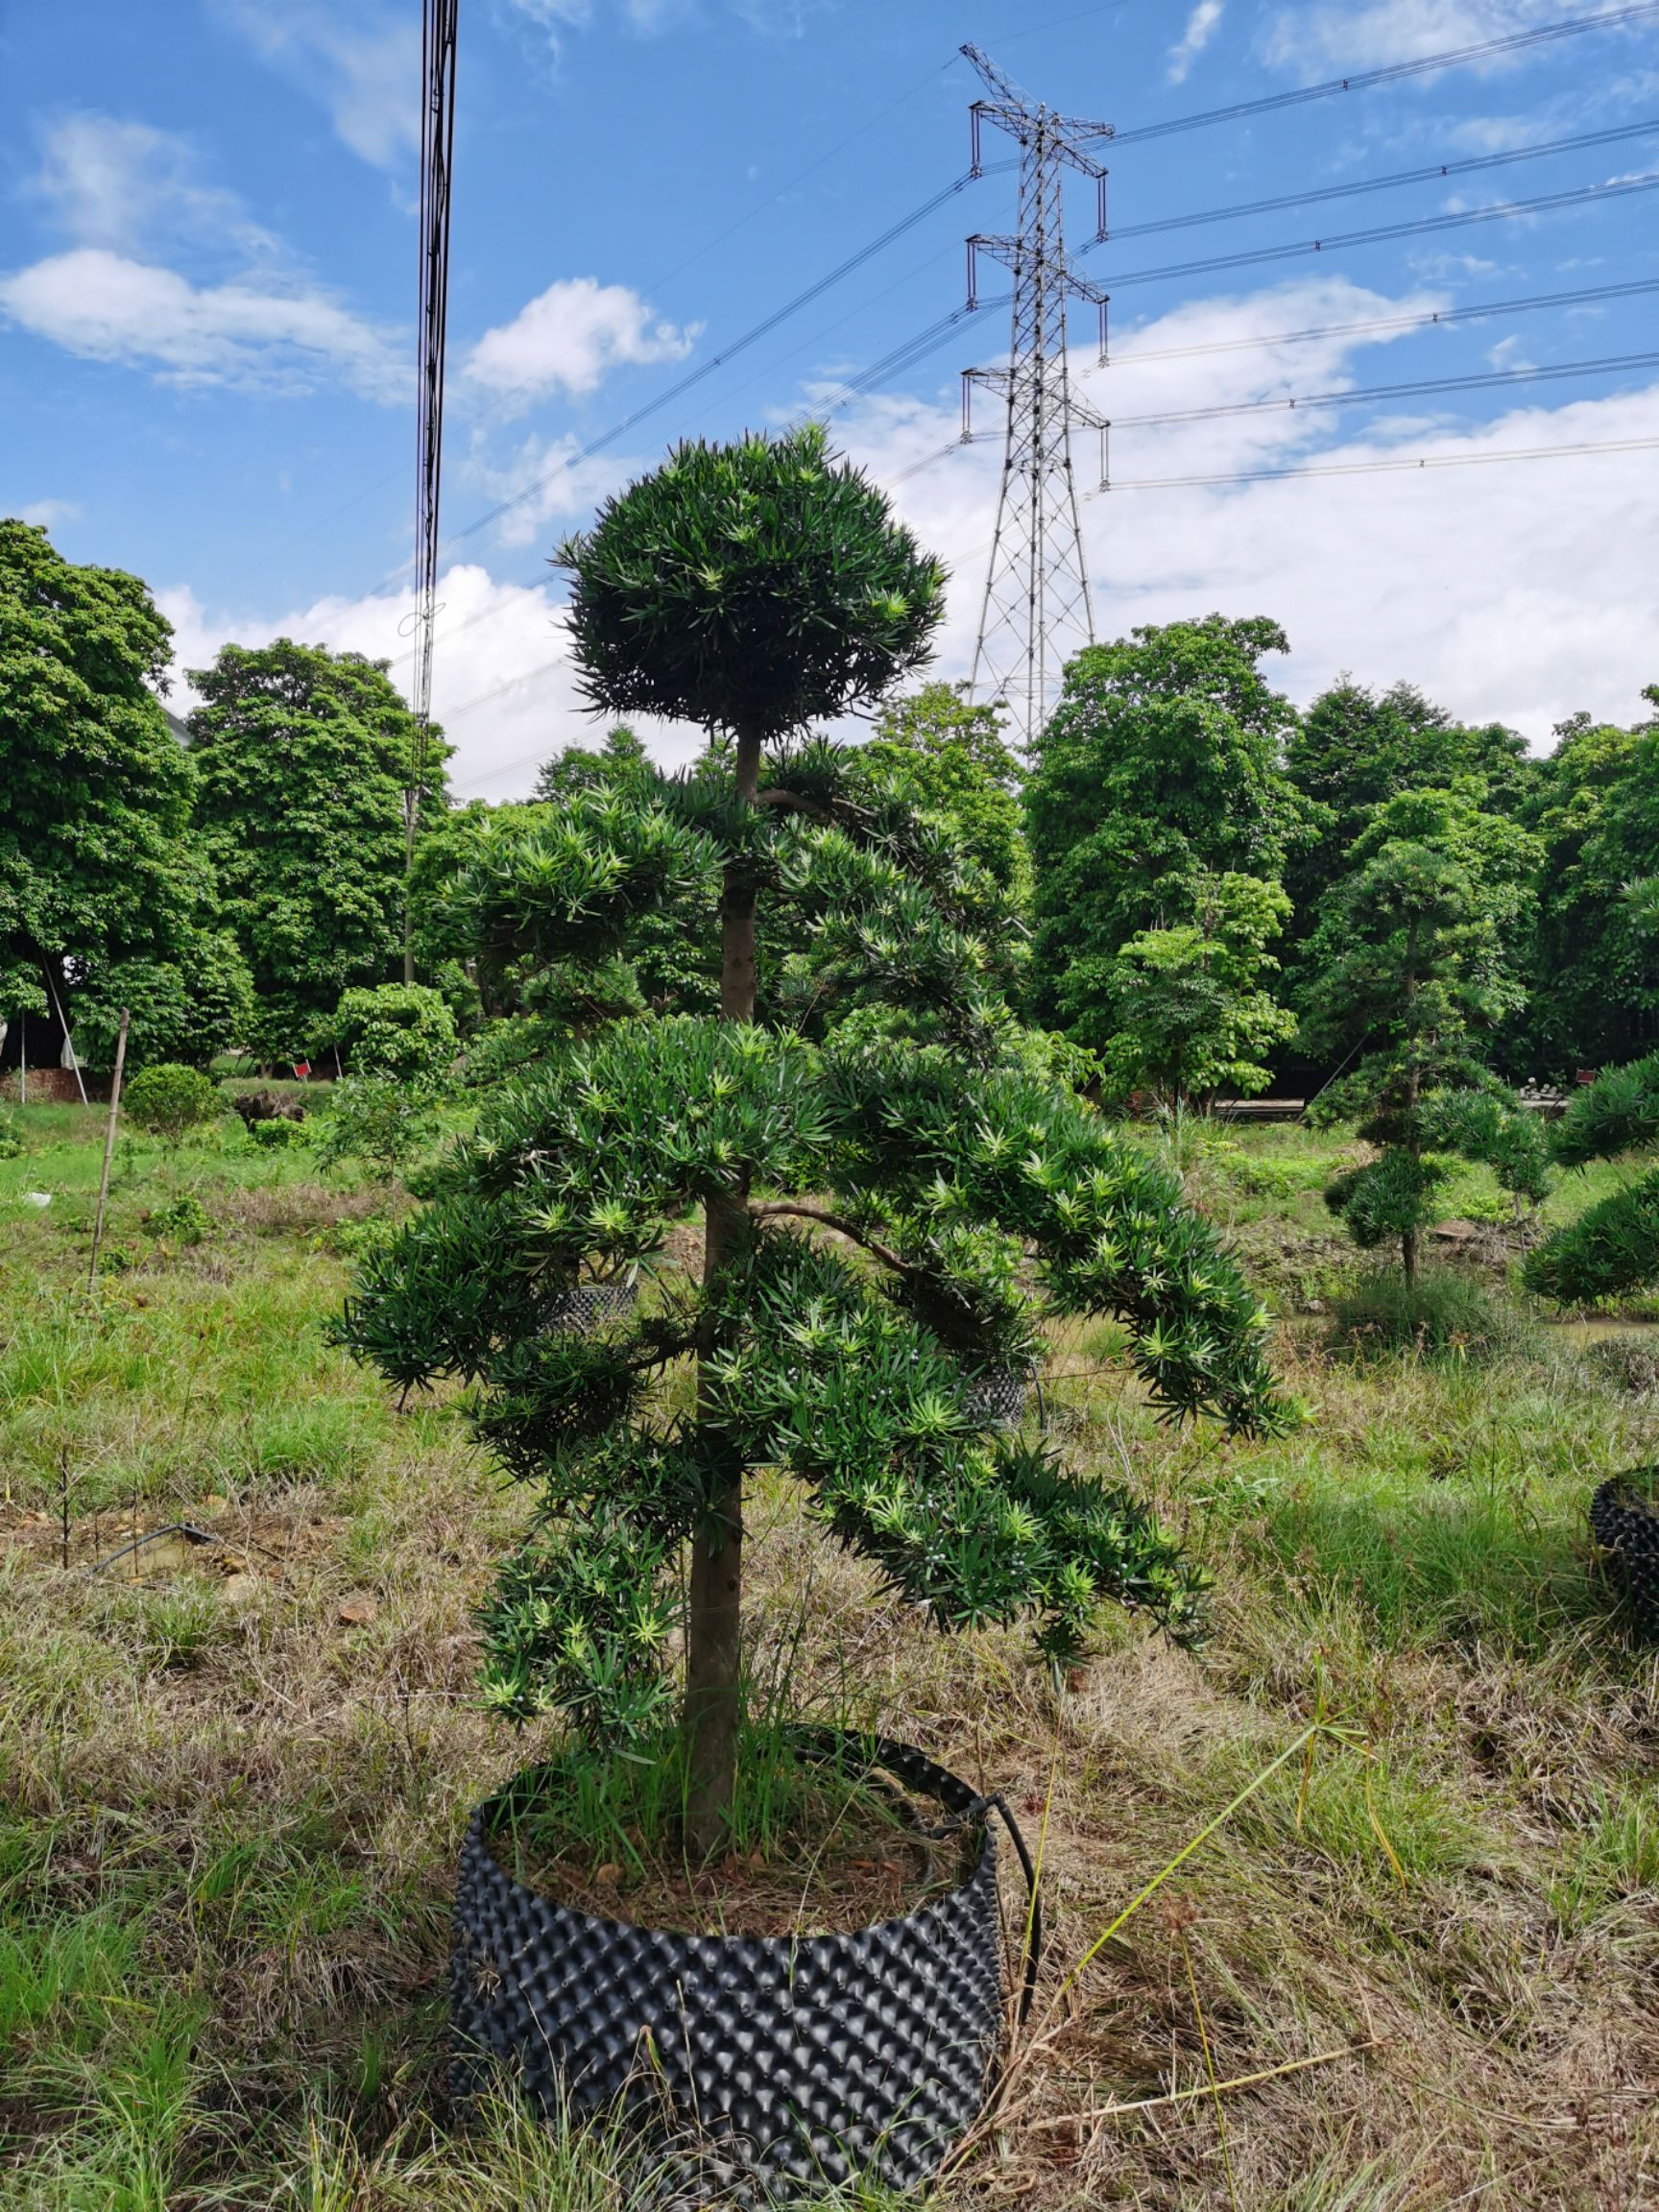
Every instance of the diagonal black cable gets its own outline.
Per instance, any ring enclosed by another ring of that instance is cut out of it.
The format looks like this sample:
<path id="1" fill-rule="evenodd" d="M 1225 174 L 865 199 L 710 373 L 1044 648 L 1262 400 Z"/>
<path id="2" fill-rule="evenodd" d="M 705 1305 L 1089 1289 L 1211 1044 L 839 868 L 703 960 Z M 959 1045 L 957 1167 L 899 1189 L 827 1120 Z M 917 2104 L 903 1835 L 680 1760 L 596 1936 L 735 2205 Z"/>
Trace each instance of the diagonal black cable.
<path id="1" fill-rule="evenodd" d="M 1097 245 L 1227 221 L 1486 171 L 1568 152 L 1623 142 L 1659 132 L 1659 118 L 1647 118 L 1642 121 L 1559 139 L 1356 180 L 1110 228 L 1106 240 L 1090 240 L 1085 252 Z"/>
<path id="2" fill-rule="evenodd" d="M 1659 367 L 1659 350 L 1622 356 L 1401 382 L 1382 386 L 1225 403 L 1129 417 L 1114 417 L 1113 429 L 1163 426 L 1265 414 L 1365 404 L 1592 375 L 1618 374 Z"/>
<path id="3" fill-rule="evenodd" d="M 706 361 L 572 453 L 563 456 L 558 465 L 497 504 L 445 541 L 447 546 L 457 544 L 529 499 L 568 469 L 603 450 L 641 421 L 684 395 L 905 233 L 977 180 L 972 172 L 965 172 L 937 193 Z M 980 177 L 1015 167 L 1011 161 L 983 167 Z"/>
<path id="4" fill-rule="evenodd" d="M 1115 148 L 1289 108 L 1335 95 L 1360 90 L 1540 46 L 1588 32 L 1609 29 L 1659 15 L 1659 0 L 1635 0 L 1635 4 L 1514 33 L 1501 37 L 1404 61 L 1286 91 L 1116 132 Z"/>
<path id="5" fill-rule="evenodd" d="M 1113 275 L 1106 280 L 1115 293 L 1123 286 L 1253 266 L 1317 253 L 1563 208 L 1650 190 L 1659 185 L 1659 171 L 1527 200 L 1504 203 L 1303 241 Z"/>

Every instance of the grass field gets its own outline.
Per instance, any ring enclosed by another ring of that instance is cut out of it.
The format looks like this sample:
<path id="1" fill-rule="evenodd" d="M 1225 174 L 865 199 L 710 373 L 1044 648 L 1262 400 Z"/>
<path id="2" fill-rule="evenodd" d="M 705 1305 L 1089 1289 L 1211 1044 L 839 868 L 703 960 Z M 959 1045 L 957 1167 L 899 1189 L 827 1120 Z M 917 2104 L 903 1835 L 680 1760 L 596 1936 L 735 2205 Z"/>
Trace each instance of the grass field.
<path id="1" fill-rule="evenodd" d="M 1216 1575 L 1214 1634 L 1190 1655 L 1119 1620 L 1101 1656 L 1056 1690 L 1010 1634 L 941 1642 L 770 1494 L 757 1511 L 756 1627 L 774 1649 L 803 1629 L 795 1694 L 804 1708 L 852 1710 L 1006 1792 L 1043 1843 L 1052 1929 L 1043 1994 L 995 2123 L 939 2194 L 942 2205 L 1229 2207 L 1257 2212 L 1381 2212 L 1458 2205 L 1629 2212 L 1659 2200 L 1659 1673 L 1586 1565 L 1583 1508 L 1601 1474 L 1658 1455 L 1659 1400 L 1586 1352 L 1591 1334 L 1514 1311 L 1494 1353 L 1340 1357 L 1328 1348 L 1329 1309 L 1351 1266 L 1318 1198 L 1340 1143 L 1276 1129 L 1179 1138 L 1180 1163 L 1279 1309 L 1281 1362 L 1312 1417 L 1291 1439 L 1259 1447 L 1160 1432 L 1112 1362 L 1108 1328 L 1058 1336 L 1046 1391 L 1051 1423 L 1083 1463 L 1142 1484 Z M 0 2205 L 48 2212 L 193 2212 L 210 2206 L 623 2212 L 632 2184 L 605 2145 L 531 2128 L 506 2109 L 466 2135 L 447 2131 L 441 2095 L 449 1874 L 470 1805 L 533 1750 L 476 1711 L 470 1610 L 527 1507 L 472 1452 L 453 1403 L 395 1405 L 324 1340 L 364 1223 L 386 1209 L 383 1192 L 317 1179 L 308 1151 L 258 1152 L 234 1128 L 175 1154 L 124 1145 L 111 1202 L 112 1270 L 85 1286 L 101 1124 L 82 1109 L 40 1107 L 12 1118 L 26 1149 L 0 1166 Z M 197 1244 L 157 1234 L 150 1218 L 192 1192 L 212 1220 Z M 214 1539 L 176 1538 L 89 1572 L 137 1533 L 177 1521 Z M 1447 1203 L 1477 1224 L 1503 1211 L 1473 1177 Z M 1136 1895 L 1202 1837 L 1138 1911 Z"/>

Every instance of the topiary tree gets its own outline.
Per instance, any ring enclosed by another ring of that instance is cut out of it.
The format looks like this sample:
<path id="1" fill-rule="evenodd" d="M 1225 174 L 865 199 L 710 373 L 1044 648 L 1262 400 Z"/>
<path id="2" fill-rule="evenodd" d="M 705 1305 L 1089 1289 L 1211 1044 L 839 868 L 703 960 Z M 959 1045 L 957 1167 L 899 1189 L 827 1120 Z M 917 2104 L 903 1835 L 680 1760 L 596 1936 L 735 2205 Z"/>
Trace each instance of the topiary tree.
<path id="1" fill-rule="evenodd" d="M 225 1105 L 217 1083 L 205 1073 L 187 1066 L 162 1063 L 141 1069 L 125 1088 L 122 1102 L 130 1121 L 171 1145 L 177 1145 L 187 1133 L 217 1118 Z"/>
<path id="2" fill-rule="evenodd" d="M 1206 1408 L 1241 1431 L 1279 1420 L 1254 1300 L 1166 1174 L 1120 1144 L 1073 1094 L 981 1027 L 980 968 L 937 846 L 894 802 L 874 800 L 844 751 L 796 739 L 804 724 L 871 703 L 924 657 L 945 581 L 860 473 L 832 460 L 815 430 L 722 448 L 681 447 L 662 469 L 606 504 L 590 533 L 571 542 L 573 643 L 589 699 L 603 711 L 667 713 L 709 728 L 710 752 L 697 773 L 604 818 L 579 794 L 567 839 L 547 835 L 536 865 L 478 886 L 480 939 L 602 958 L 635 911 L 719 865 L 721 1017 L 636 1017 L 575 1045 L 493 1106 L 444 1172 L 433 1205 L 371 1259 L 342 1323 L 344 1339 L 402 1388 L 456 1373 L 476 1384 L 475 1424 L 510 1472 L 543 1487 L 536 1533 L 508 1565 L 486 1612 L 489 1696 L 509 1717 L 559 1711 L 600 1739 L 655 1727 L 667 1710 L 680 1556 L 688 1549 L 683 1714 L 690 1849 L 717 1848 L 732 1797 L 740 1705 L 744 1487 L 754 1469 L 779 1466 L 802 1480 L 818 1519 L 947 1627 L 1034 1615 L 1042 1647 L 1058 1660 L 1078 1649 L 1104 1599 L 1140 1603 L 1177 1628 L 1190 1623 L 1202 1578 L 1129 1496 L 1070 1474 L 1046 1449 L 996 1433 L 972 1392 L 976 1376 L 1035 1355 L 1038 1310 L 1023 1286 L 1028 1255 L 1053 1310 L 1120 1313 L 1154 1401 L 1172 1417 Z M 756 899 L 761 891 L 835 926 L 824 968 L 849 1016 L 816 1035 L 754 1022 Z M 705 1230 L 700 1276 L 595 1336 L 554 1327 L 581 1265 L 628 1265 L 695 1206 Z M 867 1020 L 869 973 L 897 1005 L 952 995 L 977 1052 Z M 891 916 L 903 896 L 931 903 L 926 960 L 908 964 Z M 693 1409 L 670 1413 L 658 1382 L 682 1358 L 698 1366 Z"/>

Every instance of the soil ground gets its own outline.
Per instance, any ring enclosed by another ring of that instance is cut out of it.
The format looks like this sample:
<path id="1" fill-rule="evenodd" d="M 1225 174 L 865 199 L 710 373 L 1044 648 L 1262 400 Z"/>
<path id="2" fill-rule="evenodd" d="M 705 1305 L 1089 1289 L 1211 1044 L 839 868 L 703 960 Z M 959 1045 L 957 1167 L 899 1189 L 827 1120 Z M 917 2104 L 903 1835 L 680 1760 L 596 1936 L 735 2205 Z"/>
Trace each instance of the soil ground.
<path id="1" fill-rule="evenodd" d="M 1117 1363 L 1109 1327 L 1058 1335 L 1046 1393 L 1051 1434 L 1083 1465 L 1146 1491 L 1216 1576 L 1212 1637 L 1189 1653 L 1118 1618 L 1094 1662 L 1054 1684 L 1015 1631 L 942 1640 L 813 1529 L 792 1494 L 759 1486 L 753 1551 L 757 1653 L 793 1651 L 795 1703 L 910 1741 L 1009 1800 L 1041 1847 L 1051 1928 L 1038 2005 L 996 2114 L 937 2195 L 942 2208 L 1238 2207 L 1239 2212 L 1631 2212 L 1659 2201 L 1659 1668 L 1589 1566 L 1583 1510 L 1603 1474 L 1659 1456 L 1659 1367 L 1518 1311 L 1500 1354 L 1336 1358 L 1326 1314 L 1352 1265 L 1318 1199 L 1341 1144 L 1275 1128 L 1182 1138 L 1180 1166 L 1241 1249 L 1280 1318 L 1280 1358 L 1310 1422 L 1269 1446 L 1160 1430 Z M 13 1118 L 27 1149 L 0 1169 L 0 2204 L 35 2212 L 203 2212 L 217 2205 L 318 2212 L 624 2212 L 632 2185 L 613 2147 L 499 2113 L 468 2135 L 447 2130 L 441 2093 L 449 1883 L 469 1808 L 545 1745 L 501 1731 L 477 1707 L 471 1610 L 531 1505 L 472 1451 L 453 1399 L 397 1406 L 324 1339 L 365 1224 L 394 1205 L 382 1191 L 320 1184 L 305 1149 L 257 1153 L 232 1130 L 177 1153 L 122 1151 L 109 1238 L 120 1270 L 84 1288 L 99 1116 L 34 1105 Z M 1465 1262 L 1502 1291 L 1509 1250 L 1494 1193 L 1476 1177 L 1448 1196 L 1448 1214 L 1494 1226 L 1490 1251 Z M 185 1190 L 213 1216 L 202 1243 L 173 1247 L 145 1219 Z M 1652 1316 L 1636 1308 L 1593 1318 L 1624 1342 Z M 181 1523 L 178 1532 L 92 1572 L 133 1536 Z M 1591 1193 L 1576 1178 L 1551 1204 L 1572 1212 Z"/>

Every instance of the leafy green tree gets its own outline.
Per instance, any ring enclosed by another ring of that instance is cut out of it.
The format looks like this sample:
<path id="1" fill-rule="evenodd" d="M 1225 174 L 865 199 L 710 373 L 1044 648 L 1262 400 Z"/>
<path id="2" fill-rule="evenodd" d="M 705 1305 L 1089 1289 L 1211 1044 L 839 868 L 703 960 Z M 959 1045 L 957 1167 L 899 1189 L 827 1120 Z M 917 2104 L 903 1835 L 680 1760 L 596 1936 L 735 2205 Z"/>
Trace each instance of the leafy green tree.
<path id="1" fill-rule="evenodd" d="M 0 1017 L 49 1013 L 54 994 L 66 1012 L 83 1061 L 108 1066 L 121 1007 L 132 1009 L 132 1059 L 206 1061 L 235 1038 L 248 1011 L 249 975 L 234 944 L 216 925 L 214 876 L 204 841 L 191 830 L 193 767 L 171 732 L 161 703 L 172 631 L 139 580 L 124 572 L 65 562 L 40 528 L 0 520 Z"/>
<path id="2" fill-rule="evenodd" d="M 154 1063 L 138 1070 L 124 1090 L 122 1104 L 130 1121 L 174 1147 L 191 1131 L 216 1118 L 224 1112 L 224 1100 L 217 1084 L 204 1072 L 182 1064 Z"/>
<path id="3" fill-rule="evenodd" d="M 609 731 L 599 751 L 568 744 L 541 766 L 533 796 L 540 801 L 563 801 L 578 791 L 648 786 L 655 773 L 644 743 L 627 724 L 617 724 Z"/>
<path id="4" fill-rule="evenodd" d="M 1286 773 L 1312 809 L 1317 833 L 1288 854 L 1285 878 L 1300 925 L 1293 933 L 1301 940 L 1311 932 L 1319 902 L 1344 872 L 1347 854 L 1377 805 L 1403 791 L 1445 786 L 1471 777 L 1482 781 L 1489 811 L 1519 815 L 1537 782 L 1538 764 L 1527 759 L 1524 738 L 1498 723 L 1473 727 L 1457 722 L 1407 682 L 1380 692 L 1346 676 L 1317 698 L 1287 734 L 1285 753 Z"/>
<path id="5" fill-rule="evenodd" d="M 1118 955 L 1131 938 L 1190 912 L 1200 877 L 1235 873 L 1276 881 L 1295 840 L 1305 832 L 1305 805 L 1280 770 L 1280 754 L 1297 717 L 1289 702 L 1268 685 L 1260 665 L 1263 654 L 1289 650 L 1283 630 L 1269 619 L 1232 620 L 1219 615 L 1136 630 L 1130 638 L 1087 649 L 1069 665 L 1060 705 L 1037 742 L 1037 762 L 1024 790 L 1034 878 L 1034 1004 L 1044 1020 L 1098 1026 L 1074 970 L 1104 987 Z"/>
<path id="6" fill-rule="evenodd" d="M 1103 977 L 1078 962 L 1067 976 L 1065 1005 L 1078 1009 L 1074 1031 L 1102 1054 L 1107 1094 L 1119 1098 L 1146 1091 L 1165 1108 L 1195 1106 L 1205 1110 L 1221 1092 L 1247 1096 L 1264 1090 L 1271 1077 L 1265 1060 L 1297 1031 L 1297 1016 L 1277 1002 L 1263 981 L 1279 969 L 1267 947 L 1281 934 L 1290 903 L 1281 887 L 1258 878 L 1230 873 L 1197 878 L 1188 917 L 1166 927 L 1140 931 L 1125 944 Z"/>
<path id="7" fill-rule="evenodd" d="M 1527 817 L 1542 846 L 1531 965 L 1532 1000 L 1527 1034 L 1539 1070 L 1569 1079 L 1578 1066 L 1625 1062 L 1659 1041 L 1659 719 L 1625 730 L 1598 724 L 1579 714 L 1559 727 L 1557 750 L 1542 769 L 1542 788 Z M 1659 685 L 1644 694 L 1659 709 Z"/>
<path id="8" fill-rule="evenodd" d="M 256 1001 L 247 1042 L 264 1060 L 293 1059 L 322 1041 L 343 989 L 391 979 L 400 962 L 405 870 L 405 792 L 421 777 L 424 824 L 443 820 L 445 746 L 435 729 L 422 745 L 413 715 L 388 678 L 390 663 L 279 639 L 260 649 L 226 645 L 210 669 L 190 672 L 202 703 L 189 717 L 191 752 L 199 777 L 195 814 L 219 873 L 223 909 L 252 972 Z"/>
<path id="9" fill-rule="evenodd" d="M 699 773 L 610 815 L 573 800 L 570 837 L 548 835 L 536 867 L 480 882 L 480 943 L 526 944 L 541 961 L 613 944 L 634 910 L 719 867 L 721 1018 L 648 1017 L 611 1025 L 494 1103 L 426 1213 L 371 1261 L 345 1320 L 346 1339 L 401 1387 L 455 1372 L 477 1380 L 478 1426 L 510 1471 L 544 1488 L 537 1536 L 509 1563 L 486 1615 L 491 1698 L 518 1719 L 556 1710 L 601 1739 L 648 1729 L 664 1709 L 681 1551 L 689 1548 L 684 1710 L 690 1847 L 714 1848 L 731 1800 L 739 1706 L 744 1484 L 760 1466 L 785 1467 L 805 1483 L 820 1520 L 948 1626 L 1036 1614 L 1046 1650 L 1071 1651 L 1107 1597 L 1142 1603 L 1178 1625 L 1190 1617 L 1198 1578 L 1132 1499 L 1068 1474 L 1046 1450 L 988 1431 L 970 1384 L 988 1366 L 1031 1359 L 1038 1339 L 1021 1277 L 1033 1249 L 1055 1309 L 1123 1313 L 1141 1371 L 1171 1415 L 1208 1407 L 1240 1429 L 1277 1418 L 1254 1300 L 1171 1183 L 1053 1083 L 1003 1059 L 990 1068 L 903 1035 L 805 1034 L 756 1024 L 756 904 L 837 869 L 852 910 L 888 913 L 903 878 L 951 890 L 926 827 L 872 801 L 846 749 L 799 738 L 805 725 L 871 704 L 922 660 L 941 609 L 943 573 L 890 518 L 883 497 L 812 431 L 722 448 L 681 446 L 664 469 L 612 500 L 573 544 L 572 639 L 589 696 L 602 710 L 668 713 L 716 733 Z M 702 1276 L 595 1336 L 549 1329 L 579 1268 L 637 1262 L 691 1205 L 704 1215 Z M 654 1379 L 687 1353 L 700 1367 L 694 1410 L 668 1417 Z M 886 971 L 907 999 L 927 982 L 895 956 Z"/>
<path id="10" fill-rule="evenodd" d="M 958 856 L 983 869 L 998 888 L 1022 907 L 1029 899 L 1030 863 L 1024 840 L 1021 797 L 1023 772 L 1004 738 L 1004 717 L 996 706 L 970 704 L 958 686 L 938 681 L 886 706 L 860 757 L 873 776 L 889 781 L 912 805 L 940 819 Z"/>
<path id="11" fill-rule="evenodd" d="M 1313 1119 L 1353 1119 L 1379 1155 L 1333 1183 L 1326 1199 L 1363 1249 L 1397 1236 L 1407 1279 L 1415 1280 L 1419 1233 L 1432 1218 L 1434 1193 L 1448 1172 L 1446 1151 L 1487 1160 L 1517 1195 L 1542 1195 L 1544 1160 L 1535 1118 L 1524 1116 L 1486 1070 L 1481 1056 L 1494 1032 L 1525 1000 L 1516 967 L 1516 939 L 1535 856 L 1532 839 L 1512 821 L 1482 809 L 1483 786 L 1471 782 L 1398 794 L 1378 805 L 1350 852 L 1350 871 L 1325 899 L 1310 945 L 1302 999 L 1304 1046 L 1350 1068 L 1320 1094 Z"/>
<path id="12" fill-rule="evenodd" d="M 343 993 L 332 1023 L 332 1039 L 349 1052 L 353 1072 L 430 1090 L 438 1085 L 455 1059 L 458 1044 L 454 1019 L 441 993 L 422 985 L 389 984 L 372 988 L 358 988 Z"/>

